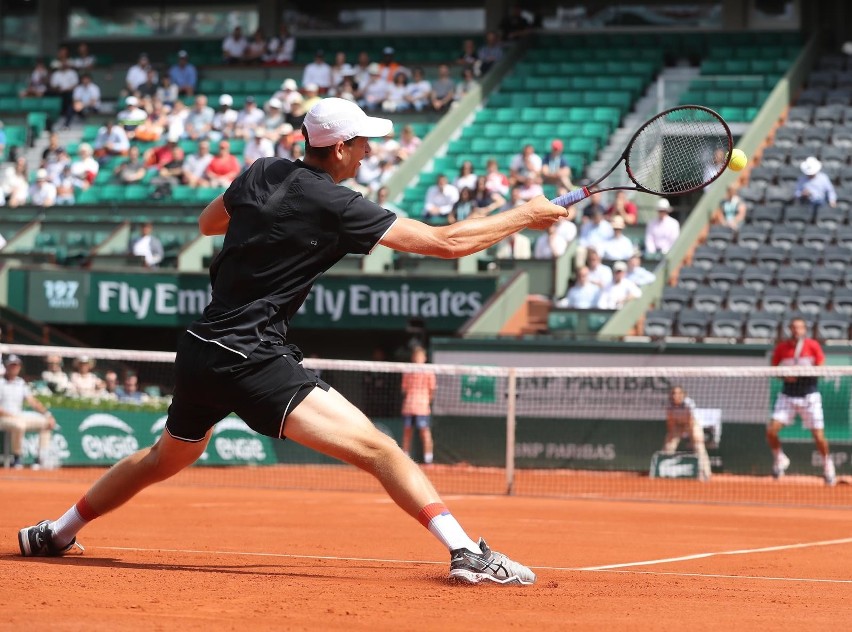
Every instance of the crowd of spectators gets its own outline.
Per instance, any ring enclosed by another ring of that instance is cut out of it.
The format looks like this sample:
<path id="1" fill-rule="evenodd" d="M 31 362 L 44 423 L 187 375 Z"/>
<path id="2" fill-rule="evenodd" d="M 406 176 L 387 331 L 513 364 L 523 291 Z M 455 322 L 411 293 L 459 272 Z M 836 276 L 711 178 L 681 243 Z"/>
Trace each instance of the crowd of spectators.
<path id="1" fill-rule="evenodd" d="M 144 404 L 152 401 L 152 396 L 140 389 L 138 375 L 132 370 L 123 370 L 121 380 L 115 370 L 108 369 L 99 375 L 95 370 L 95 364 L 92 358 L 85 356 L 74 359 L 71 373 L 64 369 L 62 358 L 58 354 L 45 357 L 45 366 L 38 379 L 32 383 L 38 393 L 46 395 L 56 395 L 98 401 L 114 401 L 132 404 Z"/>

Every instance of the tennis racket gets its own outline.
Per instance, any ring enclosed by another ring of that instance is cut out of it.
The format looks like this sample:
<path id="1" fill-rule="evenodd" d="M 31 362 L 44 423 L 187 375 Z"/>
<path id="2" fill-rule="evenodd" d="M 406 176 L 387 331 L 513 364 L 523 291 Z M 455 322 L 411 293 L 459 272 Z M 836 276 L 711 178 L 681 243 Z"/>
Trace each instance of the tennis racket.
<path id="1" fill-rule="evenodd" d="M 660 196 L 683 195 L 703 188 L 718 178 L 726 169 L 733 146 L 731 130 L 718 113 L 704 106 L 685 105 L 672 108 L 658 114 L 643 124 L 633 136 L 618 161 L 602 176 L 593 183 L 551 200 L 555 204 L 566 207 L 584 199 L 596 191 L 621 190 L 636 190 Z M 592 189 L 612 174 L 622 162 L 625 167 L 627 176 L 635 186 L 615 186 Z"/>

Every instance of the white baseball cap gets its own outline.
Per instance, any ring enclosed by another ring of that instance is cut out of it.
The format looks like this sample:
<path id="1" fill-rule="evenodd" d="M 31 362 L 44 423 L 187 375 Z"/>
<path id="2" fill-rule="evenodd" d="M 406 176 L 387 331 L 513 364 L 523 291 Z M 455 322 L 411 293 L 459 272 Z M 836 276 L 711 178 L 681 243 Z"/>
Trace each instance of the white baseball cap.
<path id="1" fill-rule="evenodd" d="M 304 124 L 307 131 L 310 145 L 314 147 L 325 147 L 357 137 L 383 137 L 389 134 L 393 128 L 392 120 L 368 116 L 357 104 L 344 99 L 332 97 L 323 99 L 312 108 L 304 119 Z"/>
<path id="2" fill-rule="evenodd" d="M 139 101 L 137 97 L 130 95 L 125 100 L 125 104 L 129 106 L 134 106 L 138 105 Z"/>
<path id="3" fill-rule="evenodd" d="M 233 97 L 228 94 L 222 94 L 219 98 L 219 105 L 224 106 L 229 106 L 233 105 Z"/>
<path id="4" fill-rule="evenodd" d="M 822 165 L 820 161 L 814 156 L 809 156 L 800 164 L 800 168 L 803 173 L 807 176 L 814 176 L 822 169 Z"/>
<path id="5" fill-rule="evenodd" d="M 281 87 L 282 90 L 297 90 L 298 87 L 296 81 L 292 78 L 288 78 L 283 81 Z"/>
<path id="6" fill-rule="evenodd" d="M 664 211 L 668 212 L 671 208 L 670 202 L 665 198 L 661 198 L 657 204 L 657 211 Z"/>

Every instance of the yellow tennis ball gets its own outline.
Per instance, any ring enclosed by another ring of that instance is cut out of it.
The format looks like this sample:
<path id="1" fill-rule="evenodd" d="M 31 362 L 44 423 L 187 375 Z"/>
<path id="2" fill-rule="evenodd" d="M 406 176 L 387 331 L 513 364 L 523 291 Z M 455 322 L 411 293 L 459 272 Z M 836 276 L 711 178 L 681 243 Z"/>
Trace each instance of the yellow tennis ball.
<path id="1" fill-rule="evenodd" d="M 734 171 L 740 171 L 748 164 L 748 159 L 745 153 L 739 149 L 734 149 L 731 153 L 728 168 Z"/>

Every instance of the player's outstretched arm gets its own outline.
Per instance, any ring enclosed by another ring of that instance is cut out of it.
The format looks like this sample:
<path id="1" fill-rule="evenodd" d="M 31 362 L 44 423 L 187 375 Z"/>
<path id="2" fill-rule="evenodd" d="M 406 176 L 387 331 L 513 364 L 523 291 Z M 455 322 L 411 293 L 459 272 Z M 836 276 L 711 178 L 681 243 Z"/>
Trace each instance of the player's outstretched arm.
<path id="1" fill-rule="evenodd" d="M 230 218 L 224 204 L 223 195 L 220 194 L 211 202 L 207 206 L 202 212 L 198 219 L 200 233 L 207 236 L 224 234 L 227 230 Z"/>
<path id="2" fill-rule="evenodd" d="M 470 218 L 450 225 L 438 227 L 430 226 L 412 219 L 401 218 L 396 221 L 380 242 L 384 246 L 400 251 L 445 258 L 457 258 L 481 251 L 497 243 L 508 236 L 526 228 L 543 230 L 566 216 L 568 212 L 566 208 L 552 204 L 544 196 L 539 196 L 518 207 L 498 214 L 480 218 Z"/>

